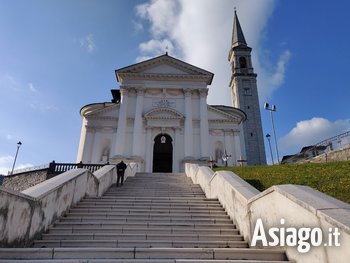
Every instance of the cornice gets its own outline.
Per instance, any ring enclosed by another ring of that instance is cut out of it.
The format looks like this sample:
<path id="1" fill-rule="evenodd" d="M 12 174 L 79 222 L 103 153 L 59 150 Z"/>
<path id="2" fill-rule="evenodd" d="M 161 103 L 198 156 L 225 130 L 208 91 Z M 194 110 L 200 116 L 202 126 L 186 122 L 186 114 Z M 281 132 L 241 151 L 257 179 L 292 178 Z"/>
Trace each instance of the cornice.
<path id="1" fill-rule="evenodd" d="M 161 80 L 167 81 L 171 80 L 176 81 L 182 80 L 183 81 L 202 81 L 207 83 L 208 85 L 211 80 L 211 76 L 203 75 L 198 75 L 178 74 L 165 74 L 145 73 L 118 73 L 118 75 L 121 81 L 122 82 L 126 80 Z"/>
<path id="2" fill-rule="evenodd" d="M 109 105 L 101 103 L 101 107 L 94 110 L 93 107 L 96 107 L 95 104 L 90 105 L 85 106 L 81 111 L 81 114 L 83 114 L 83 116 L 90 119 L 91 118 L 95 117 L 95 115 L 112 111 L 112 110 L 117 109 L 120 107 L 120 104 L 112 103 L 114 104 L 109 104 Z M 90 106 L 93 109 L 90 111 L 88 111 L 89 109 Z M 98 104 L 96 104 L 96 105 L 100 105 Z"/>

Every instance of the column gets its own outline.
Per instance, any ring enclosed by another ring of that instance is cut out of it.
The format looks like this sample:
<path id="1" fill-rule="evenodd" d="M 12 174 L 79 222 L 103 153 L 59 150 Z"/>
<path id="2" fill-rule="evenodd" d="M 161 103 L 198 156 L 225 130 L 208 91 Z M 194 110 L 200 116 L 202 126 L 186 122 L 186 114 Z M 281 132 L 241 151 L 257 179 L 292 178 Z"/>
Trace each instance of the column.
<path id="1" fill-rule="evenodd" d="M 235 154 L 234 152 L 234 148 L 232 144 L 233 142 L 233 134 L 231 130 L 224 130 L 224 134 L 225 146 L 226 151 L 228 155 L 231 155 L 228 160 L 228 165 L 232 165 L 233 163 L 233 159 Z"/>
<path id="2" fill-rule="evenodd" d="M 125 137 L 127 122 L 127 114 L 128 94 L 128 90 L 124 88 L 120 88 L 121 95 L 121 99 L 119 111 L 118 122 L 116 137 L 115 142 L 115 155 L 119 156 L 123 156 L 124 152 Z"/>
<path id="3" fill-rule="evenodd" d="M 185 153 L 185 158 L 193 159 L 193 131 L 192 104 L 192 99 L 191 95 L 192 93 L 190 89 L 186 89 L 184 90 L 185 100 L 185 129 L 184 133 Z"/>
<path id="4" fill-rule="evenodd" d="M 234 131 L 234 142 L 235 152 L 236 160 L 235 158 L 234 162 L 237 166 L 238 162 L 236 161 L 242 158 L 244 158 L 244 157 L 241 151 L 241 143 L 239 133 L 240 135 L 239 131 Z"/>
<path id="5" fill-rule="evenodd" d="M 144 93 L 143 89 L 139 88 L 141 89 L 137 89 L 137 93 L 136 106 L 134 122 L 133 137 L 133 144 L 132 155 L 140 157 L 142 155 L 141 150 L 141 143 L 140 141 L 142 137 L 143 120 L 142 117 L 143 103 Z"/>
<path id="6" fill-rule="evenodd" d="M 79 145 L 78 153 L 77 158 L 77 163 L 78 163 L 83 160 L 84 152 L 86 152 L 89 145 L 89 143 L 87 140 L 88 136 L 87 135 L 87 128 L 88 122 L 86 118 L 84 117 L 83 116 L 83 121 L 82 126 L 80 138 Z"/>
<path id="7" fill-rule="evenodd" d="M 101 129 L 96 129 L 94 136 L 92 151 L 92 154 L 91 163 L 98 163 L 102 160 L 100 160 L 102 151 L 101 146 Z"/>
<path id="8" fill-rule="evenodd" d="M 76 161 L 81 161 L 84 163 L 91 163 L 91 159 L 92 149 L 94 141 L 94 131 L 92 128 L 88 127 L 86 129 L 86 136 L 83 151 L 81 159 Z"/>
<path id="9" fill-rule="evenodd" d="M 145 152 L 146 160 L 145 159 L 146 170 L 144 171 L 148 172 L 152 172 L 152 160 L 153 152 L 152 154 L 153 149 L 152 132 L 152 128 L 150 127 L 146 127 L 146 140 L 145 144 L 146 148 L 146 154 Z"/>
<path id="10" fill-rule="evenodd" d="M 209 157 L 209 137 L 208 118 L 208 112 L 206 98 L 207 98 L 208 90 L 209 89 L 205 88 L 199 90 L 200 96 L 200 133 L 201 153 L 201 157 Z"/>

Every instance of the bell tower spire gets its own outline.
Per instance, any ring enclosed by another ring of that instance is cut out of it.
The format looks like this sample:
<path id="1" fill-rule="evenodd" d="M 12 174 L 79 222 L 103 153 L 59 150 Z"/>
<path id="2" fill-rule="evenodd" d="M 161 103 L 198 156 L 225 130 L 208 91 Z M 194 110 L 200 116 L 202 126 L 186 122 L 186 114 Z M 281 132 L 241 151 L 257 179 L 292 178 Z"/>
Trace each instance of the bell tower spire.
<path id="1" fill-rule="evenodd" d="M 236 8 L 235 6 L 234 15 L 233 27 L 232 38 L 232 47 L 234 46 L 243 45 L 247 45 L 242 29 L 237 15 Z"/>
<path id="2" fill-rule="evenodd" d="M 248 165 L 259 165 L 266 164 L 266 159 L 262 126 L 261 122 L 261 118 L 256 80 L 257 76 L 254 72 L 251 59 L 251 53 L 252 49 L 247 44 L 235 8 L 232 35 L 232 41 L 229 53 L 228 59 L 231 65 L 232 73 L 229 85 L 231 90 L 232 106 L 240 109 L 246 113 L 247 119 L 243 124 L 243 131 L 245 150 L 245 156 L 243 156 L 247 161 Z"/>

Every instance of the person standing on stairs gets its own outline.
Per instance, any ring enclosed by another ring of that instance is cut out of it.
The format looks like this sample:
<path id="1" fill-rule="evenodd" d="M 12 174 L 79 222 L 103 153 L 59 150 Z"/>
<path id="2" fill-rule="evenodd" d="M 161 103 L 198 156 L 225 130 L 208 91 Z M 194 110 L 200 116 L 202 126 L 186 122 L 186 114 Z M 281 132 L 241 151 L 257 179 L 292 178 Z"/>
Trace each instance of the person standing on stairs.
<path id="1" fill-rule="evenodd" d="M 119 182 L 122 186 L 123 184 L 125 171 L 127 167 L 127 166 L 122 160 L 121 162 L 117 164 L 117 187 L 119 186 Z"/>

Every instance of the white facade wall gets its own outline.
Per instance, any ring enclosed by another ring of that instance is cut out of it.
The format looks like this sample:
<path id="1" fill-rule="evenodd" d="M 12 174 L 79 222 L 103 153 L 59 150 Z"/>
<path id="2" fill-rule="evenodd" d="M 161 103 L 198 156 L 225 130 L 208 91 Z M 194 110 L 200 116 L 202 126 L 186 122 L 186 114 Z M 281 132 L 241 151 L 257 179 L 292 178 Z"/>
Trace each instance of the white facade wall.
<path id="1" fill-rule="evenodd" d="M 139 64 L 117 71 L 118 80 L 121 84 L 120 89 L 122 98 L 120 104 L 110 103 L 93 104 L 83 107 L 81 114 L 83 118 L 83 124 L 77 162 L 91 163 L 118 162 L 122 159 L 131 160 L 137 160 L 143 164 L 143 171 L 152 172 L 153 161 L 154 139 L 160 134 L 168 134 L 172 140 L 172 154 L 173 172 L 183 171 L 184 160 L 208 162 L 209 156 L 215 156 L 215 143 L 218 141 L 222 143 L 228 154 L 233 156 L 229 160 L 229 164 L 236 164 L 237 150 L 242 148 L 234 146 L 241 140 L 234 139 L 234 131 L 239 133 L 242 120 L 246 117 L 239 111 L 229 114 L 213 107 L 208 107 L 206 101 L 209 79 L 212 74 L 167 56 L 162 56 L 153 60 L 161 58 L 166 62 L 155 67 L 153 63 L 149 69 L 146 60 L 143 72 L 137 68 Z M 134 69 L 136 73 L 131 73 Z"/>

